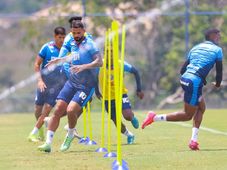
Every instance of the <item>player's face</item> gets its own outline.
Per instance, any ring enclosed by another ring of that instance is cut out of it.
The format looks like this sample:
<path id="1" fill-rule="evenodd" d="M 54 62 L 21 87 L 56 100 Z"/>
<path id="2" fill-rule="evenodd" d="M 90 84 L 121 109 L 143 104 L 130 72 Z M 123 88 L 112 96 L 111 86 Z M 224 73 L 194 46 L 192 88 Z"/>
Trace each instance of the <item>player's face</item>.
<path id="1" fill-rule="evenodd" d="M 75 40 L 78 42 L 80 42 L 84 37 L 85 30 L 82 28 L 72 28 L 71 31 Z"/>
<path id="2" fill-rule="evenodd" d="M 216 44 L 220 44 L 219 43 L 221 37 L 220 32 L 216 33 L 212 33 L 210 36 L 211 40 Z"/>
<path id="3" fill-rule="evenodd" d="M 61 47 L 64 41 L 65 35 L 63 34 L 59 34 L 54 36 L 56 45 L 59 47 Z"/>

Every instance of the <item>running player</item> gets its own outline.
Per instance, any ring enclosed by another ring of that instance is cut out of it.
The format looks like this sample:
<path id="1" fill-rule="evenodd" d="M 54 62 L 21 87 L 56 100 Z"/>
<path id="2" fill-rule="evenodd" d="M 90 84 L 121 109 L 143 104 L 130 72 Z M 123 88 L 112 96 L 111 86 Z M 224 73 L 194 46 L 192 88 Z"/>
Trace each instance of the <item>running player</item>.
<path id="1" fill-rule="evenodd" d="M 35 127 L 33 129 L 29 135 L 28 138 L 29 141 L 36 142 L 40 140 L 44 140 L 44 135 L 43 128 L 42 126 L 44 122 L 44 118 L 49 115 L 50 112 L 54 106 L 56 102 L 55 101 L 58 94 L 66 81 L 66 76 L 64 72 L 62 72 L 62 66 L 60 66 L 56 67 L 53 71 L 49 72 L 47 72 L 46 65 L 51 59 L 54 59 L 54 57 L 58 57 L 60 49 L 61 49 L 66 33 L 64 28 L 62 27 L 56 27 L 54 30 L 54 41 L 51 41 L 43 45 L 40 51 L 38 56 L 36 58 L 34 66 L 35 68 L 35 72 L 39 74 L 37 85 L 37 89 L 35 101 L 35 113 L 37 120 Z M 39 131 L 39 135 L 37 135 L 38 133 Z"/>
<path id="2" fill-rule="evenodd" d="M 198 133 L 201 122 L 202 122 L 203 114 L 205 111 L 205 102 L 202 96 L 202 89 L 206 82 L 206 77 L 215 64 L 216 66 L 216 81 L 213 85 L 217 88 L 219 88 L 221 84 L 222 78 L 222 61 L 223 57 L 222 48 L 218 46 L 220 38 L 220 31 L 217 29 L 208 29 L 205 33 L 205 41 L 193 47 L 189 52 L 188 57 L 181 70 L 181 75 L 180 83 L 184 91 L 184 111 L 180 111 L 173 113 L 167 114 L 157 115 L 152 111 L 148 112 L 147 116 L 142 125 L 142 129 L 153 122 L 160 121 L 187 121 L 193 119 L 192 137 L 189 143 L 189 148 L 192 150 L 199 150 L 198 143 Z"/>
<path id="3" fill-rule="evenodd" d="M 98 68 L 102 66 L 102 59 L 99 51 L 92 39 L 88 38 L 84 35 L 85 31 L 84 26 L 81 22 L 73 22 L 71 30 L 73 37 L 71 41 L 64 42 L 63 47 L 66 50 L 71 54 L 68 56 L 54 60 L 51 64 L 62 62 L 64 62 L 70 58 L 71 63 L 70 68 L 69 80 L 68 80 L 59 94 L 57 98 L 58 99 L 54 114 L 51 119 L 48 126 L 47 137 L 46 142 L 42 145 L 37 148 L 41 151 L 47 152 L 51 152 L 51 145 L 55 131 L 59 127 L 60 119 L 67 111 L 69 128 L 65 139 L 60 149 L 62 151 L 66 151 L 69 147 L 75 136 L 74 134 L 75 130 L 74 129 L 78 119 L 82 112 L 82 108 L 91 98 L 94 91 L 94 87 L 96 86 L 98 73 Z"/>
<path id="4" fill-rule="evenodd" d="M 108 94 L 109 88 L 108 90 L 108 85 L 110 82 L 110 89 L 111 109 L 111 118 L 115 125 L 116 127 L 116 113 L 115 96 L 114 79 L 113 60 L 111 55 L 111 66 L 110 75 L 108 75 L 108 63 L 107 66 L 106 70 L 107 76 L 105 77 L 109 78 L 110 76 L 111 80 L 106 80 L 105 89 L 106 93 L 104 97 L 105 101 L 105 108 L 108 113 Z M 131 122 L 133 126 L 133 127 L 137 129 L 139 127 L 139 123 L 137 119 L 132 111 L 130 101 L 127 94 L 128 90 L 125 86 L 123 86 L 122 93 L 123 94 L 122 99 L 122 112 L 124 119 Z M 136 92 L 137 96 L 141 99 L 143 99 L 144 95 L 144 94 L 141 89 L 141 82 L 139 74 L 137 69 L 128 63 L 124 61 L 124 72 L 132 73 L 135 77 L 137 88 Z M 133 144 L 134 142 L 134 134 L 128 130 L 123 122 L 121 124 L 121 133 L 125 135 L 127 138 L 127 143 L 129 144 Z M 103 88 L 103 66 L 100 70 L 99 77 L 99 83 L 101 87 L 102 90 Z"/>

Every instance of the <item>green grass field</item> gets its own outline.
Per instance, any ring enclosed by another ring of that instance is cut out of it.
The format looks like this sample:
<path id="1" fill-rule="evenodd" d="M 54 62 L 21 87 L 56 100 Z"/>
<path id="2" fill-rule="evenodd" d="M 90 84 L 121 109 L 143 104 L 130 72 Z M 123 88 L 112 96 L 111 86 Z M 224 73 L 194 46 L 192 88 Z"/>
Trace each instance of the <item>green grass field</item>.
<path id="1" fill-rule="evenodd" d="M 186 126 L 192 122 L 186 122 L 177 124 L 164 122 L 155 123 L 144 130 L 136 130 L 127 122 L 128 129 L 132 131 L 136 137 L 135 145 L 126 145 L 126 138 L 122 135 L 122 158 L 128 163 L 130 170 L 227 170 L 227 133 L 216 134 L 215 132 L 200 130 L 199 135 L 200 151 L 190 151 L 187 146 L 191 135 L 191 128 Z M 70 149 L 63 153 L 58 151 L 66 133 L 63 128 L 67 118 L 63 118 L 54 139 L 51 153 L 42 153 L 37 150 L 37 146 L 43 143 L 31 143 L 26 140 L 29 133 L 33 127 L 35 122 L 33 114 L 2 114 L 0 117 L 0 167 L 1 170 L 15 169 L 24 170 L 61 170 L 65 169 L 86 170 L 106 170 L 111 169 L 111 165 L 115 158 L 103 158 L 103 154 L 94 152 L 99 146 L 86 146 L 82 145 L 75 139 Z M 227 110 L 207 110 L 205 114 L 202 126 L 208 128 L 218 131 L 227 132 Z M 93 135 L 96 142 L 100 143 L 101 113 L 92 113 Z M 112 150 L 116 152 L 116 134 L 114 126 L 112 126 Z M 141 122 L 146 115 L 144 112 L 135 113 Z M 83 131 L 82 119 L 78 121 L 78 130 L 82 135 Z M 167 113 L 166 109 L 160 113 Z"/>

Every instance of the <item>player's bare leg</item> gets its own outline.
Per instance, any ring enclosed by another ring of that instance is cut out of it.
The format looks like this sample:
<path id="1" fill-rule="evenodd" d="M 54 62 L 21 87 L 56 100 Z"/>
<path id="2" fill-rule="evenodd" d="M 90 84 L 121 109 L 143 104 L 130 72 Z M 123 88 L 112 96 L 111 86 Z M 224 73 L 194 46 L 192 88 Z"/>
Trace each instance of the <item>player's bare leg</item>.
<path id="1" fill-rule="evenodd" d="M 78 118 L 79 118 L 82 112 L 82 110 L 81 106 L 77 103 L 73 101 L 72 100 L 69 104 L 68 108 L 67 106 L 68 123 L 69 129 L 68 127 L 68 132 L 62 145 L 61 146 L 60 150 L 63 151 L 64 151 L 68 150 L 75 136 L 75 127 L 77 123 Z"/>
<path id="2" fill-rule="evenodd" d="M 123 113 L 123 117 L 128 121 L 132 121 L 131 122 L 134 128 L 138 129 L 139 127 L 139 123 L 138 119 L 134 116 L 134 114 L 131 109 L 124 109 L 122 115 Z"/>
<path id="3" fill-rule="evenodd" d="M 48 126 L 47 135 L 46 134 L 47 139 L 46 137 L 46 142 L 42 145 L 37 148 L 41 151 L 47 152 L 51 152 L 51 142 L 52 144 L 54 134 L 58 127 L 60 122 L 61 117 L 63 117 L 65 115 L 68 104 L 62 100 L 58 100 L 56 106 L 56 108 L 53 115 L 50 119 Z"/>
<path id="4" fill-rule="evenodd" d="M 202 99 L 199 103 L 199 105 L 197 110 L 193 118 L 193 123 L 192 134 L 191 139 L 189 143 L 189 148 L 193 150 L 199 150 L 198 143 L 198 136 L 199 128 L 201 124 L 206 107 L 205 102 L 203 97 Z"/>

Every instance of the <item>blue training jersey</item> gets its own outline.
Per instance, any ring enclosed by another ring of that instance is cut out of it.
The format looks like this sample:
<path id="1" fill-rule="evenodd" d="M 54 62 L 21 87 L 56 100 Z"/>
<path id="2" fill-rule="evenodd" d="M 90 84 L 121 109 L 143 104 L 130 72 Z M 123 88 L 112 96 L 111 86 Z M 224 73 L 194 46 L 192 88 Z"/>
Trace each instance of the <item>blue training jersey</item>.
<path id="1" fill-rule="evenodd" d="M 125 61 L 124 62 L 124 72 L 127 72 L 132 73 L 132 65 Z"/>
<path id="2" fill-rule="evenodd" d="M 54 41 L 51 41 L 43 45 L 39 52 L 39 55 L 43 60 L 41 67 L 41 69 L 44 69 L 45 65 L 51 60 L 57 57 L 58 57 L 59 53 L 59 51 L 60 49 L 56 46 Z"/>
<path id="3" fill-rule="evenodd" d="M 62 44 L 70 44 L 68 43 L 74 40 L 73 34 L 71 32 L 67 34 L 64 40 L 64 43 Z M 63 45 L 62 48 L 60 50 L 59 57 L 63 57 L 69 54 L 70 53 L 69 49 L 64 47 Z M 68 77 L 69 77 L 70 71 L 69 72 L 70 64 L 70 63 L 65 62 L 63 65 L 64 70 L 67 76 Z M 85 37 L 88 38 L 93 39 L 92 35 L 89 33 L 85 32 Z"/>
<path id="4" fill-rule="evenodd" d="M 41 50 L 39 51 L 39 55 L 43 60 L 41 67 L 41 71 L 42 77 L 47 86 L 51 86 L 57 83 L 58 81 L 60 73 L 61 75 L 62 66 L 60 66 L 56 67 L 53 71 L 49 72 L 46 74 L 45 75 L 42 71 L 45 67 L 48 62 L 53 59 L 57 57 L 58 57 L 60 49 L 57 47 L 54 41 L 50 41 L 42 46 Z"/>
<path id="5" fill-rule="evenodd" d="M 222 48 L 210 41 L 206 41 L 204 42 L 199 44 L 193 47 L 190 51 L 188 55 L 188 59 L 189 63 L 186 69 L 187 74 L 188 73 L 191 73 L 197 75 L 203 79 L 204 80 L 210 71 L 213 67 L 216 61 L 222 61 L 223 55 Z"/>
<path id="6" fill-rule="evenodd" d="M 99 53 L 99 50 L 94 43 L 94 42 L 90 37 L 86 36 L 85 35 L 85 39 L 78 45 L 74 39 L 69 37 L 64 41 L 62 48 L 66 50 L 63 50 L 68 52 L 66 53 L 71 53 L 73 57 L 72 62 L 71 60 L 70 65 L 81 65 L 90 63 L 94 61 L 93 56 L 97 53 Z M 69 74 L 69 78 L 74 87 L 81 88 L 90 87 L 94 87 L 96 83 L 99 69 L 97 68 L 93 68 L 95 69 L 91 69 L 85 70 L 79 73 L 70 72 Z"/>

